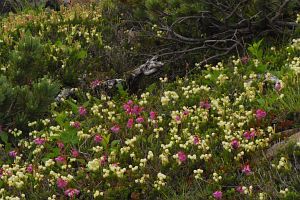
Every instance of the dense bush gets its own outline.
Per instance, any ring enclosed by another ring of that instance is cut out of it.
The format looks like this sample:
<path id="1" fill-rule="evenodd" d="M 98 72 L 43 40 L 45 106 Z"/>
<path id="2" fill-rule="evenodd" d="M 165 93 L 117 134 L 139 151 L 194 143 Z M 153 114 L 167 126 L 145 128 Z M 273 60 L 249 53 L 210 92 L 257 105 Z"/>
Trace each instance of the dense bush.
<path id="1" fill-rule="evenodd" d="M 93 78 L 97 78 L 97 70 L 101 71 L 102 59 L 93 54 L 98 54 L 105 51 L 103 48 L 101 32 L 101 12 L 97 13 L 95 11 L 100 7 L 86 7 L 82 8 L 78 6 L 71 10 L 64 10 L 60 13 L 56 12 L 34 11 L 28 11 L 15 15 L 13 14 L 1 20 L 0 53 L 0 62 L 2 78 L 7 84 L 0 85 L 1 90 L 8 90 L 5 98 L 5 103 L 1 107 L 1 114 L 0 119 L 2 128 L 24 127 L 28 120 L 33 120 L 47 113 L 47 110 L 59 92 L 60 86 L 67 87 L 73 87 L 80 86 L 79 78 L 83 77 L 87 73 L 93 72 Z M 106 76 L 105 72 L 112 73 L 105 69 L 102 75 L 102 78 Z M 48 79 L 41 79 L 47 75 Z M 57 80 L 51 83 L 50 79 Z"/>
<path id="2" fill-rule="evenodd" d="M 2 128 L 15 127 L 21 128 L 24 130 L 28 130 L 26 126 L 29 120 L 33 120 L 37 118 L 42 117 L 49 113 L 49 107 L 60 90 L 60 85 L 56 82 L 51 82 L 51 80 L 46 78 L 40 79 L 31 83 L 31 85 L 22 85 L 20 86 L 12 84 L 5 76 L 0 76 L 0 112 L 0 123 Z"/>

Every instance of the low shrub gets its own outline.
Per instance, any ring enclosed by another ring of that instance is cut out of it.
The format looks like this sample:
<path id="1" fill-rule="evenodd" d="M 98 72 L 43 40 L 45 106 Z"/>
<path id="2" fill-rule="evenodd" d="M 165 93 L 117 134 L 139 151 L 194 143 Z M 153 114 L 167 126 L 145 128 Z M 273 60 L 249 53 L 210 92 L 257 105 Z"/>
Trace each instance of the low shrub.
<path id="1" fill-rule="evenodd" d="M 0 76 L 0 92 L 1 90 L 0 99 L 0 122 L 2 129 L 7 129 L 13 127 L 17 127 L 24 130 L 28 130 L 27 125 L 28 121 L 30 121 L 46 115 L 49 111 L 49 107 L 60 90 L 60 85 L 58 82 L 45 78 L 43 78 L 33 82 L 29 85 L 24 85 L 20 86 L 12 84 L 5 76 Z"/>

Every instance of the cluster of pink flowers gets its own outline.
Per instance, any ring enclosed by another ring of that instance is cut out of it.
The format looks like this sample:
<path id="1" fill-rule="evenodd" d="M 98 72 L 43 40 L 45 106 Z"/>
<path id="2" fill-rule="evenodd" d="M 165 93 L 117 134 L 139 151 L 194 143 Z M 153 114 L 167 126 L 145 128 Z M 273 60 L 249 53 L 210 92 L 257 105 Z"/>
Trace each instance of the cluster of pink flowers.
<path id="1" fill-rule="evenodd" d="M 157 113 L 153 111 L 149 111 L 151 112 L 148 114 L 150 114 L 150 118 L 151 120 L 155 120 L 157 115 Z"/>
<path id="2" fill-rule="evenodd" d="M 67 160 L 62 156 L 59 156 L 55 158 L 55 161 L 58 163 L 63 163 Z"/>
<path id="3" fill-rule="evenodd" d="M 251 169 L 249 164 L 247 164 L 243 166 L 242 171 L 244 174 L 249 175 L 251 174 Z"/>
<path id="4" fill-rule="evenodd" d="M 242 194 L 244 193 L 243 187 L 242 186 L 238 186 L 237 188 L 236 186 L 236 191 Z"/>
<path id="5" fill-rule="evenodd" d="M 183 151 L 179 151 L 177 154 L 178 158 L 181 163 L 185 162 L 187 160 L 187 156 L 186 155 Z"/>
<path id="6" fill-rule="evenodd" d="M 100 158 L 100 164 L 103 165 L 107 162 L 107 157 L 108 156 L 104 155 Z"/>
<path id="7" fill-rule="evenodd" d="M 57 142 L 57 146 L 60 147 L 58 148 L 62 150 L 64 148 L 64 144 L 61 142 Z"/>
<path id="8" fill-rule="evenodd" d="M 28 173 L 32 173 L 33 171 L 33 165 L 31 164 L 29 164 L 26 169 L 26 170 Z"/>
<path id="9" fill-rule="evenodd" d="M 198 136 L 194 136 L 193 141 L 194 144 L 197 145 L 200 143 L 200 140 Z"/>
<path id="10" fill-rule="evenodd" d="M 98 143 L 102 142 L 103 138 L 101 135 L 97 134 L 94 136 L 94 142 L 97 143 Z"/>
<path id="11" fill-rule="evenodd" d="M 211 104 L 206 100 L 207 101 L 202 101 L 200 102 L 200 106 L 201 108 L 209 110 L 211 108 Z"/>
<path id="12" fill-rule="evenodd" d="M 58 178 L 56 184 L 57 182 L 57 187 L 61 189 L 63 189 L 67 186 L 68 182 L 65 180 L 61 178 Z"/>
<path id="13" fill-rule="evenodd" d="M 134 123 L 134 119 L 133 118 L 129 118 L 131 119 L 128 119 L 127 126 L 128 128 L 132 128 Z"/>
<path id="14" fill-rule="evenodd" d="M 73 198 L 74 198 L 74 197 L 79 195 L 80 191 L 77 189 L 70 188 L 68 189 L 63 193 L 68 197 Z"/>
<path id="15" fill-rule="evenodd" d="M 114 133 L 118 133 L 120 130 L 120 126 L 118 125 L 113 125 L 115 126 L 111 127 L 111 131 Z"/>
<path id="16" fill-rule="evenodd" d="M 136 122 L 140 124 L 144 122 L 144 118 L 140 116 L 138 118 L 137 116 Z"/>
<path id="17" fill-rule="evenodd" d="M 178 114 L 175 118 L 176 121 L 179 122 L 181 121 L 181 118 Z"/>
<path id="18" fill-rule="evenodd" d="M 43 138 L 36 138 L 35 140 L 34 138 L 34 143 L 37 145 L 41 145 L 45 143 L 46 140 Z"/>
<path id="19" fill-rule="evenodd" d="M 254 130 L 252 131 L 248 131 L 244 132 L 243 136 L 248 140 L 253 139 L 254 139 L 254 138 L 256 134 Z"/>
<path id="20" fill-rule="evenodd" d="M 79 156 L 79 152 L 75 149 L 72 149 L 71 152 L 72 156 L 75 158 Z"/>
<path id="21" fill-rule="evenodd" d="M 72 126 L 77 129 L 79 129 L 81 126 L 80 122 L 76 121 L 75 121 Z"/>
<path id="22" fill-rule="evenodd" d="M 100 86 L 101 82 L 100 80 L 95 80 L 91 82 L 90 85 L 92 89 L 94 89 L 99 86 Z"/>
<path id="23" fill-rule="evenodd" d="M 222 191 L 215 191 L 213 194 L 213 196 L 214 198 L 219 200 L 222 199 L 222 194 L 223 196 Z"/>
<path id="24" fill-rule="evenodd" d="M 87 113 L 87 111 L 85 107 L 84 106 L 80 106 L 78 109 L 78 112 L 80 116 L 85 116 Z"/>
<path id="25" fill-rule="evenodd" d="M 123 104 L 123 108 L 128 115 L 135 115 L 136 117 L 136 119 L 132 118 L 129 118 L 127 122 L 127 128 L 132 128 L 135 122 L 138 124 L 141 124 L 145 122 L 145 120 L 143 116 L 141 116 L 142 111 L 143 113 L 144 108 L 137 105 L 134 105 L 134 102 L 131 100 L 127 101 L 129 102 Z M 151 120 L 155 120 L 157 116 L 157 113 L 153 111 L 150 111 L 149 116 L 149 117 Z"/>
<path id="26" fill-rule="evenodd" d="M 235 139 L 231 141 L 231 145 L 233 149 L 238 149 L 240 145 L 239 141 L 236 139 Z"/>
<path id="27" fill-rule="evenodd" d="M 17 152 L 14 150 L 12 151 L 10 151 L 9 154 L 10 157 L 15 158 L 17 156 Z"/>
<path id="28" fill-rule="evenodd" d="M 266 111 L 265 111 L 261 109 L 257 109 L 256 112 L 256 117 L 259 121 L 260 120 L 266 117 L 267 114 Z"/>
<path id="29" fill-rule="evenodd" d="M 128 102 L 123 105 L 123 108 L 127 114 L 132 115 L 130 114 L 134 114 L 138 116 L 143 111 L 143 107 L 137 106 L 139 105 L 134 105 L 134 102 L 131 100 L 128 101 Z"/>

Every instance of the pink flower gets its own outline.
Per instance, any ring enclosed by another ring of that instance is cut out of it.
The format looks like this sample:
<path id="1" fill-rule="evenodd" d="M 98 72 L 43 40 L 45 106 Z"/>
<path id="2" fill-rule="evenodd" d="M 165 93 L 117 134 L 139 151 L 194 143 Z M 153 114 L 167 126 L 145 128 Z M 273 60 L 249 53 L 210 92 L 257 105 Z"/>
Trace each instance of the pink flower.
<path id="1" fill-rule="evenodd" d="M 248 164 L 244 166 L 243 165 L 242 173 L 247 174 L 245 175 L 250 175 L 251 173 L 250 165 Z"/>
<path id="2" fill-rule="evenodd" d="M 127 114 L 131 114 L 132 112 L 132 108 L 131 108 L 133 104 L 133 101 L 131 100 L 130 99 L 127 103 L 123 104 L 123 108 L 126 112 Z"/>
<path id="3" fill-rule="evenodd" d="M 181 117 L 177 115 L 175 118 L 175 119 L 178 123 L 181 119 Z"/>
<path id="4" fill-rule="evenodd" d="M 143 108 L 138 106 L 139 105 L 133 105 L 133 101 L 131 100 L 130 99 L 127 103 L 123 104 L 123 108 L 127 114 L 132 114 L 139 115 L 143 110 Z"/>
<path id="5" fill-rule="evenodd" d="M 276 82 L 274 87 L 276 91 L 278 91 L 279 92 L 282 88 L 281 84 L 278 80 L 278 82 Z"/>
<path id="6" fill-rule="evenodd" d="M 118 133 L 120 130 L 120 126 L 118 125 L 116 125 L 112 127 L 111 130 L 113 133 Z"/>
<path id="7" fill-rule="evenodd" d="M 198 136 L 194 136 L 193 144 L 194 143 L 196 145 L 198 145 L 200 142 L 200 140 Z"/>
<path id="8" fill-rule="evenodd" d="M 222 199 L 222 191 L 215 191 L 213 194 L 213 196 L 214 198 L 220 200 L 218 199 Z"/>
<path id="9" fill-rule="evenodd" d="M 235 149 L 239 148 L 240 144 L 238 140 L 236 139 L 235 139 L 231 141 L 231 145 L 233 149 Z"/>
<path id="10" fill-rule="evenodd" d="M 14 150 L 12 151 L 10 151 L 9 154 L 10 157 L 15 158 L 17 156 L 17 152 Z"/>
<path id="11" fill-rule="evenodd" d="M 157 113 L 153 111 L 151 111 L 150 114 L 150 118 L 151 120 L 155 120 L 157 115 Z"/>
<path id="12" fill-rule="evenodd" d="M 34 143 L 37 145 L 41 145 L 45 143 L 46 140 L 43 138 L 36 138 L 35 140 L 34 138 Z"/>
<path id="13" fill-rule="evenodd" d="M 87 111 L 85 107 L 81 106 L 80 106 L 78 110 L 80 116 L 85 116 L 87 113 Z"/>
<path id="14" fill-rule="evenodd" d="M 180 162 L 185 162 L 187 158 L 186 154 L 182 151 L 179 151 L 177 154 L 178 158 Z"/>
<path id="15" fill-rule="evenodd" d="M 75 158 L 79 156 L 79 152 L 75 149 L 72 149 L 71 152 L 73 157 Z"/>
<path id="16" fill-rule="evenodd" d="M 58 178 L 56 183 L 58 188 L 63 189 L 67 186 L 68 182 L 65 180 L 61 178 Z"/>
<path id="17" fill-rule="evenodd" d="M 97 143 L 98 143 L 102 142 L 103 138 L 101 135 L 97 134 L 94 136 L 94 142 Z"/>
<path id="18" fill-rule="evenodd" d="M 201 108 L 209 110 L 211 108 L 211 104 L 207 101 L 202 101 L 201 100 L 200 105 Z"/>
<path id="19" fill-rule="evenodd" d="M 256 112 L 256 118 L 259 120 L 265 118 L 267 113 L 263 110 L 261 109 L 257 109 Z"/>
<path id="20" fill-rule="evenodd" d="M 254 130 L 250 132 L 248 131 L 246 131 L 243 136 L 248 140 L 253 139 L 255 136 L 255 131 Z"/>
<path id="21" fill-rule="evenodd" d="M 131 104 L 132 106 L 134 102 L 132 100 L 128 100 L 127 105 L 131 106 Z"/>
<path id="22" fill-rule="evenodd" d="M 107 156 L 105 155 L 103 155 L 100 159 L 100 164 L 103 165 L 105 164 L 107 160 Z"/>
<path id="23" fill-rule="evenodd" d="M 143 111 L 143 108 L 140 107 L 136 105 L 134 105 L 132 111 L 133 114 L 138 115 Z"/>
<path id="24" fill-rule="evenodd" d="M 139 105 L 134 105 L 132 111 L 133 114 L 138 115 L 143 111 L 143 108 L 138 106 Z"/>
<path id="25" fill-rule="evenodd" d="M 55 161 L 59 163 L 64 163 L 66 161 L 64 157 L 63 156 L 59 156 L 55 158 Z"/>
<path id="26" fill-rule="evenodd" d="M 144 122 L 144 118 L 140 116 L 140 118 L 139 116 L 136 120 L 136 122 L 140 124 Z"/>
<path id="27" fill-rule="evenodd" d="M 131 112 L 131 108 L 128 104 L 124 104 L 123 107 L 123 108 L 127 114 L 130 114 Z"/>
<path id="28" fill-rule="evenodd" d="M 132 128 L 134 123 L 134 119 L 130 118 L 129 120 L 128 118 L 127 126 L 128 128 Z"/>
<path id="29" fill-rule="evenodd" d="M 182 113 L 186 116 L 189 115 L 189 111 L 187 110 L 186 110 Z"/>
<path id="30" fill-rule="evenodd" d="M 70 188 L 68 189 L 64 192 L 65 195 L 71 198 L 73 198 L 78 195 L 79 195 L 80 191 L 76 189 Z"/>
<path id="31" fill-rule="evenodd" d="M 80 128 L 80 122 L 76 121 L 71 125 L 75 128 L 78 129 Z"/>
<path id="32" fill-rule="evenodd" d="M 65 148 L 64 147 L 64 144 L 61 142 L 57 142 L 58 147 L 61 149 Z"/>
<path id="33" fill-rule="evenodd" d="M 91 82 L 90 85 L 92 89 L 94 89 L 98 86 L 100 86 L 101 82 L 100 80 L 95 80 Z"/>
<path id="34" fill-rule="evenodd" d="M 26 170 L 28 173 L 32 173 L 33 169 L 33 165 L 31 164 L 29 164 L 26 169 Z"/>
<path id="35" fill-rule="evenodd" d="M 236 191 L 243 194 L 244 192 L 243 187 L 242 186 L 238 186 L 237 188 L 236 186 Z"/>

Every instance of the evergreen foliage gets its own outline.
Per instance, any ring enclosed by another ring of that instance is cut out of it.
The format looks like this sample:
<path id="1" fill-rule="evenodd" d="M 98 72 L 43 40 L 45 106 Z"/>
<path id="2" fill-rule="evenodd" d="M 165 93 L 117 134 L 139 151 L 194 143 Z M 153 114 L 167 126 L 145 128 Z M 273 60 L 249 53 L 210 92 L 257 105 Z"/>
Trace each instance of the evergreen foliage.
<path id="1" fill-rule="evenodd" d="M 0 124 L 4 127 L 16 127 L 26 129 L 28 121 L 31 121 L 43 116 L 49 112 L 49 107 L 60 90 L 60 84 L 56 81 L 54 82 L 47 78 L 43 78 L 35 81 L 30 84 L 32 85 L 15 85 L 10 82 L 3 74 L 0 78 Z"/>

